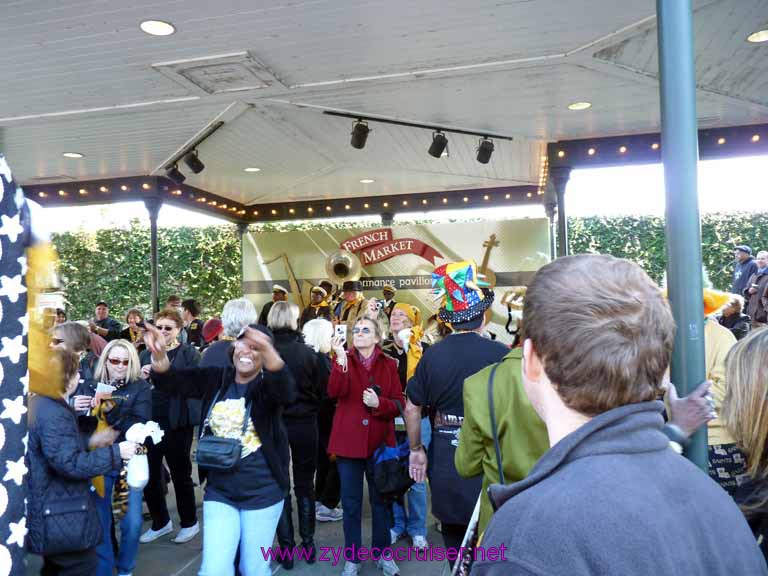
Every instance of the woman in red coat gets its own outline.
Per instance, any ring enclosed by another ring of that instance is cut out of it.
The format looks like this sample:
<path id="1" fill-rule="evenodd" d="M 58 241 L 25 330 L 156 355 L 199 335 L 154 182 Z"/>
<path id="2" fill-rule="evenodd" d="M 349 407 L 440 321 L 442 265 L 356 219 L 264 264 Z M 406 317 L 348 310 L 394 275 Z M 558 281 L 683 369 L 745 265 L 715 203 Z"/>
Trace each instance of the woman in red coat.
<path id="1" fill-rule="evenodd" d="M 385 576 L 395 576 L 399 571 L 391 556 L 381 557 L 375 549 L 382 550 L 390 545 L 389 526 L 390 517 L 386 504 L 379 498 L 373 483 L 373 452 L 384 442 L 391 446 L 395 446 L 394 417 L 400 413 L 396 402 L 403 406 L 404 398 L 395 360 L 382 353 L 379 345 L 382 340 L 381 328 L 376 321 L 362 317 L 352 328 L 353 347 L 346 353 L 338 341 L 333 341 L 337 359 L 332 370 L 328 386 L 328 396 L 338 400 L 328 447 L 329 454 L 335 454 L 341 483 L 341 494 L 344 513 L 343 524 L 347 554 L 354 550 L 354 559 L 346 562 L 342 576 L 353 576 L 359 573 L 361 557 L 357 555 L 362 545 L 361 527 L 363 496 L 363 475 L 367 478 L 369 496 L 372 512 L 372 545 L 369 557 L 375 560 Z"/>

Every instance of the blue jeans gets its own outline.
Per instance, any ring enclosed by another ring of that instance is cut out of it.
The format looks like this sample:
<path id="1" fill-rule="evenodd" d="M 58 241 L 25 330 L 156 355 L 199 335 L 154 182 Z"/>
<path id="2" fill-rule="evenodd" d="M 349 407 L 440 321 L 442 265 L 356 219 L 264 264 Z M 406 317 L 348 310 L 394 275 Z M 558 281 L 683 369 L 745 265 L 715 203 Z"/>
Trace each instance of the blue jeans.
<path id="1" fill-rule="evenodd" d="M 93 492 L 103 532 L 103 537 L 101 542 L 96 548 L 98 560 L 97 576 L 112 576 L 114 567 L 118 569 L 118 574 L 127 574 L 132 572 L 135 567 L 140 535 L 142 526 L 142 489 L 129 488 L 129 492 L 127 510 L 120 524 L 120 542 L 119 551 L 116 564 L 112 543 L 111 532 L 113 519 L 112 512 L 112 496 L 117 477 L 116 473 L 104 475 L 104 497 L 99 497 L 97 493 Z"/>
<path id="2" fill-rule="evenodd" d="M 349 550 L 353 545 L 355 551 L 360 550 L 362 543 L 363 475 L 367 480 L 370 504 L 372 511 L 372 547 L 381 550 L 390 546 L 389 528 L 390 521 L 388 507 L 378 496 L 373 480 L 373 458 L 365 459 L 358 459 L 337 457 L 337 467 L 340 479 L 342 507 L 344 512 L 343 519 L 343 526 L 345 541 L 345 545 Z M 354 563 L 359 563 L 359 559 L 355 558 Z"/>
<path id="3" fill-rule="evenodd" d="M 393 503 L 394 526 L 392 530 L 399 535 L 406 533 L 411 537 L 427 535 L 427 489 L 426 482 L 414 483 L 407 495 L 408 511 L 397 503 Z M 431 442 L 431 424 L 429 418 L 425 417 L 421 422 L 421 441 L 426 452 Z"/>
<path id="4" fill-rule="evenodd" d="M 239 543 L 240 551 L 239 571 L 241 576 L 271 576 L 270 562 L 263 557 L 263 551 L 272 546 L 278 521 L 284 505 L 283 500 L 267 508 L 255 510 L 240 510 L 224 503 L 205 500 L 203 506 L 203 558 L 198 576 L 232 576 L 234 572 L 234 562 Z"/>

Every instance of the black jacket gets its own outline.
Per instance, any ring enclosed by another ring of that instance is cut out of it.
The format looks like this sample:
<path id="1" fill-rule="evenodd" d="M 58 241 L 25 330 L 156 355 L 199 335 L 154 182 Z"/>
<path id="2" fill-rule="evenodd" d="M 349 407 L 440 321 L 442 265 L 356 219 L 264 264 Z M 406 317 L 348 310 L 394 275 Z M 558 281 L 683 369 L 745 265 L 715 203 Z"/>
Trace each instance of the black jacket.
<path id="1" fill-rule="evenodd" d="M 211 367 L 209 366 L 223 367 L 232 366 L 232 362 L 229 353 L 230 349 L 233 344 L 233 340 L 220 340 L 212 343 L 203 351 L 199 367 Z"/>
<path id="2" fill-rule="evenodd" d="M 757 272 L 758 270 L 757 264 L 754 258 L 751 257 L 742 263 L 737 262 L 735 266 L 733 277 L 733 283 L 731 292 L 736 294 L 743 295 L 745 290 L 749 287 L 748 282 L 751 276 Z"/>
<path id="3" fill-rule="evenodd" d="M 101 320 L 94 320 L 94 323 L 100 328 L 108 330 L 108 334 L 104 337 L 107 342 L 121 338 L 122 326 L 118 320 L 108 317 Z"/>
<path id="4" fill-rule="evenodd" d="M 316 415 L 319 408 L 323 388 L 327 386 L 328 375 L 326 374 L 323 381 L 323 373 L 318 366 L 318 358 L 314 350 L 305 344 L 303 340 L 303 335 L 299 332 L 287 329 L 273 330 L 275 348 L 288 366 L 296 384 L 297 396 L 296 401 L 286 406 L 284 412 L 284 418 L 293 418 Z"/>
<path id="5" fill-rule="evenodd" d="M 296 386 L 287 364 L 279 371 L 274 373 L 264 370 L 265 376 L 259 385 L 250 387 L 248 393 L 252 402 L 251 417 L 256 432 L 261 440 L 265 458 L 275 479 L 287 496 L 289 488 L 289 448 L 287 435 L 282 418 L 283 407 L 296 400 Z M 162 374 L 152 373 L 154 385 L 173 395 L 202 399 L 202 409 L 201 426 L 217 391 L 234 383 L 235 372 L 233 367 L 201 367 L 189 369 L 171 370 Z M 200 470 L 201 479 L 204 479 L 204 471 Z"/>
<path id="6" fill-rule="evenodd" d="M 152 393 L 150 384 L 146 380 L 138 379 L 123 386 L 112 393 L 112 397 L 116 399 L 114 408 L 106 413 L 106 421 L 116 430 L 120 432 L 119 441 L 125 440 L 125 432 L 133 425 L 137 423 L 144 423 L 152 419 Z"/>
<path id="7" fill-rule="evenodd" d="M 201 409 L 199 400 L 193 399 L 186 400 L 178 396 L 169 396 L 161 390 L 155 388 L 152 392 L 153 405 L 152 414 L 152 419 L 158 422 L 161 427 L 173 430 L 188 427 L 193 427 L 199 422 Z M 174 370 L 178 370 L 197 367 L 200 362 L 200 354 L 192 345 L 182 343 L 174 357 L 171 367 Z M 141 366 L 151 364 L 151 354 L 148 349 L 140 354 Z M 150 376 L 150 381 L 155 384 Z"/>
<path id="8" fill-rule="evenodd" d="M 29 402 L 29 435 L 26 462 L 29 472 L 26 477 L 28 490 L 28 534 L 26 542 L 27 549 L 34 553 L 47 555 L 84 550 L 95 547 L 102 539 L 102 530 L 90 491 L 90 478 L 120 469 L 122 462 L 117 444 L 88 452 L 84 438 L 79 433 L 75 414 L 63 399 L 54 399 L 42 396 L 31 396 Z"/>
<path id="9" fill-rule="evenodd" d="M 739 313 L 728 316 L 721 316 L 719 319 L 719 323 L 730 330 L 736 338 L 738 340 L 744 338 L 749 332 L 751 328 L 751 320 L 749 316 L 743 313 Z"/>

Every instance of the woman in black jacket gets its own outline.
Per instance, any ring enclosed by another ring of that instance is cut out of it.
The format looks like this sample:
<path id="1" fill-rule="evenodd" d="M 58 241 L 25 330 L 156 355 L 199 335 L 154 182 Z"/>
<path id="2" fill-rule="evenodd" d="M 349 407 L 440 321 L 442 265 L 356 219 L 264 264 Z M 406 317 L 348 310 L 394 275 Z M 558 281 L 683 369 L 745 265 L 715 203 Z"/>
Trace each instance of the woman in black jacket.
<path id="1" fill-rule="evenodd" d="M 29 472 L 27 479 L 29 531 L 26 544 L 28 551 L 45 556 L 42 574 L 94 575 L 97 568 L 96 545 L 102 541 L 110 542 L 109 532 L 104 533 L 92 499 L 90 478 L 115 472 L 121 468 L 123 459 L 129 460 L 135 452 L 137 446 L 129 441 L 113 444 L 117 434 L 110 429 L 93 434 L 87 443 L 79 430 L 75 413 L 69 405 L 69 398 L 77 386 L 79 380 L 77 355 L 68 350 L 58 349 L 53 351 L 53 359 L 57 365 L 53 370 L 62 370 L 61 396 L 57 398 L 34 395 L 30 396 L 27 465 Z"/>
<path id="2" fill-rule="evenodd" d="M 181 528 L 173 541 L 177 543 L 186 543 L 199 533 L 192 476 L 191 449 L 195 425 L 200 419 L 199 402 L 172 396 L 155 386 L 152 392 L 152 418 L 166 432 L 161 443 L 148 449 L 149 481 L 144 491 L 148 509 L 152 518 L 152 526 L 139 538 L 142 543 L 151 542 L 173 531 L 173 524 L 166 505 L 163 477 L 163 459 L 167 462 L 174 488 Z M 200 354 L 192 345 L 179 343 L 178 336 L 184 325 L 179 313 L 172 309 L 165 309 L 155 315 L 154 324 L 158 331 L 162 332 L 163 344 L 172 367 L 175 370 L 197 367 L 200 362 Z M 151 353 L 146 349 L 141 355 L 143 375 L 148 378 L 151 364 Z"/>
<path id="3" fill-rule="evenodd" d="M 242 576 L 251 576 L 268 572 L 269 562 L 261 553 L 272 545 L 277 525 L 289 487 L 288 461 L 289 457 L 287 436 L 282 419 L 283 406 L 296 400 L 296 391 L 293 376 L 273 346 L 271 332 L 262 325 L 249 325 L 232 346 L 232 367 L 203 367 L 174 370 L 167 356 L 161 333 L 156 328 L 148 326 L 145 341 L 152 355 L 152 375 L 155 386 L 174 396 L 202 398 L 204 420 L 201 424 L 201 435 L 237 440 L 241 448 L 238 461 L 233 467 L 225 469 L 207 469 L 203 512 L 204 516 L 203 557 L 199 575 L 206 576 L 232 574 L 234 557 L 240 543 L 241 555 L 239 568 Z"/>
<path id="4" fill-rule="evenodd" d="M 94 376 L 97 383 L 96 393 L 92 401 L 93 413 L 103 426 L 107 425 L 118 432 L 118 441 L 124 440 L 128 429 L 136 423 L 145 423 L 151 419 L 152 407 L 151 387 L 148 382 L 140 377 L 139 359 L 134 346 L 126 340 L 120 339 L 109 342 L 100 355 Z M 129 487 L 127 509 L 120 525 L 120 538 L 119 553 L 116 560 L 111 539 L 106 539 L 96 548 L 99 559 L 99 576 L 111 576 L 116 566 L 119 576 L 130 574 L 135 566 L 142 521 L 142 489 Z M 96 481 L 95 499 L 105 533 L 110 533 L 112 529 L 113 490 L 119 475 L 113 472 Z"/>
<path id="5" fill-rule="evenodd" d="M 317 416 L 321 399 L 323 375 L 318 364 L 318 358 L 314 351 L 304 343 L 302 333 L 297 330 L 299 310 L 295 304 L 280 300 L 272 306 L 267 319 L 267 325 L 273 331 L 275 348 L 288 366 L 296 383 L 297 397 L 296 401 L 286 406 L 283 417 L 287 430 L 291 453 L 294 492 L 298 508 L 299 532 L 302 547 L 306 550 L 307 563 L 315 563 L 314 533 L 315 529 L 315 502 L 314 479 L 317 463 L 318 427 Z M 291 498 L 290 493 L 286 499 L 277 531 L 278 542 L 281 548 L 291 550 L 295 547 Z M 287 569 L 293 568 L 293 559 L 286 556 L 281 565 Z"/>

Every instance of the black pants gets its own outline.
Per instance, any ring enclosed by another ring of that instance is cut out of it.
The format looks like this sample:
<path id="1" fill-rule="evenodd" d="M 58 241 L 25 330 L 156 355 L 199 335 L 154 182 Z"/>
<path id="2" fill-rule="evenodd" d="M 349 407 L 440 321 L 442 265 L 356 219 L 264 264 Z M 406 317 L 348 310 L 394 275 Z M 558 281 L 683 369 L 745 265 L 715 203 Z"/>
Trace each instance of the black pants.
<path id="1" fill-rule="evenodd" d="M 441 531 L 446 549 L 453 548 L 457 549 L 460 547 L 468 527 L 467 525 L 451 524 L 447 524 L 441 523 Z"/>
<path id="2" fill-rule="evenodd" d="M 318 429 L 317 472 L 315 481 L 316 497 L 319 502 L 330 509 L 336 508 L 340 502 L 341 494 L 340 480 L 335 460 L 331 461 L 327 452 L 335 409 L 332 404 L 330 407 L 321 407 L 318 417 Z"/>
<path id="3" fill-rule="evenodd" d="M 318 436 L 317 419 L 315 414 L 307 417 L 297 418 L 284 417 L 291 453 L 293 480 L 293 490 L 296 498 L 309 498 L 314 499 L 315 495 L 314 478 L 317 465 Z"/>
<path id="4" fill-rule="evenodd" d="M 152 530 L 158 530 L 167 525 L 170 520 L 165 498 L 163 471 L 163 458 L 167 462 L 170 472 L 175 491 L 176 502 L 182 528 L 193 526 L 197 521 L 191 458 L 190 453 L 193 436 L 193 427 L 187 427 L 174 430 L 166 430 L 162 441 L 156 446 L 150 446 L 148 451 L 149 481 L 144 490 L 145 499 L 152 518 Z"/>
<path id="5" fill-rule="evenodd" d="M 88 549 L 88 550 L 69 553 L 51 556 L 43 556 L 44 563 L 40 573 L 43 576 L 91 576 L 96 574 L 98 561 L 95 549 Z"/>

